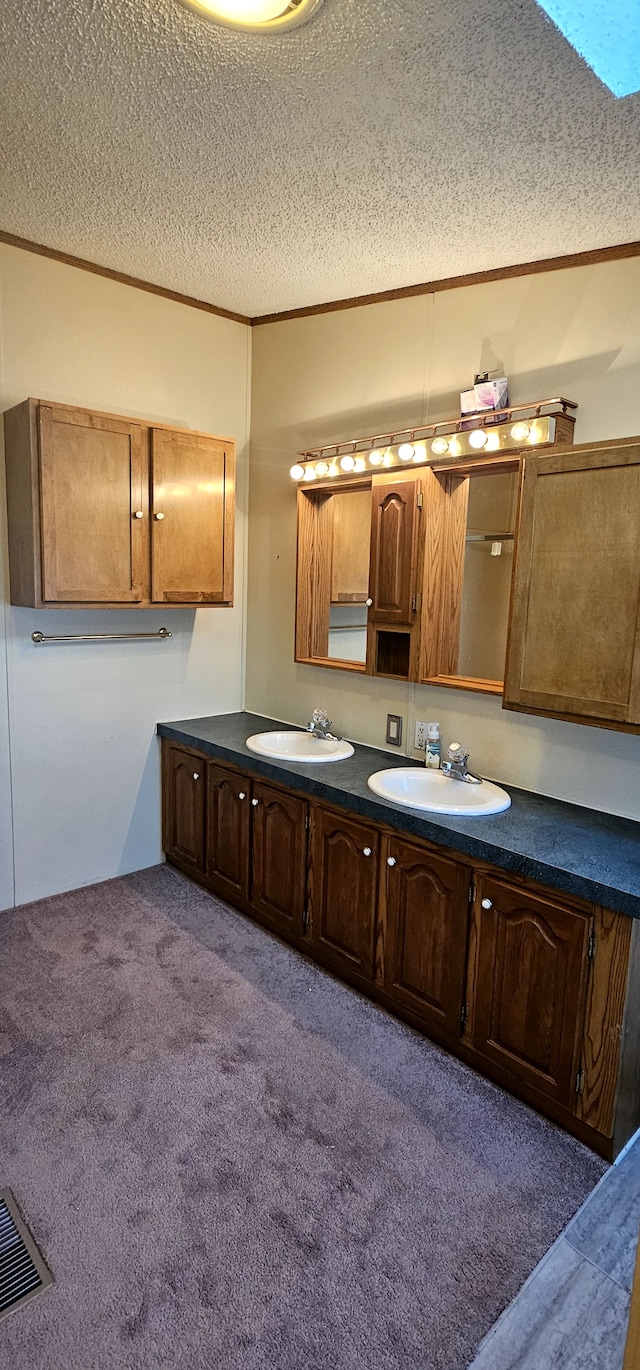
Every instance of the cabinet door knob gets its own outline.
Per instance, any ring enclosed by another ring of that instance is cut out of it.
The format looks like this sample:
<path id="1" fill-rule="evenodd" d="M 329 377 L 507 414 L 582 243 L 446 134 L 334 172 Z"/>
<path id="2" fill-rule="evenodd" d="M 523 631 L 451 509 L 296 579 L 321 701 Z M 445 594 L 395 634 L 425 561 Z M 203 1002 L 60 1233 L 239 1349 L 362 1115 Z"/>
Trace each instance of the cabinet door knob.
<path id="1" fill-rule="evenodd" d="M 391 856 L 387 858 L 387 865 L 391 867 L 395 866 L 396 862 L 396 858 L 395 858 Z"/>
<path id="2" fill-rule="evenodd" d="M 482 908 L 487 910 L 493 907 L 492 901 L 488 898 L 483 898 L 481 902 Z"/>
<path id="3" fill-rule="evenodd" d="M 251 802 L 254 807 L 258 805 L 260 801 L 256 798 L 252 798 Z"/>
<path id="4" fill-rule="evenodd" d="M 199 773 L 195 772 L 193 774 L 193 780 L 196 781 L 200 778 Z"/>
<path id="5" fill-rule="evenodd" d="M 163 512 L 157 512 L 154 516 L 156 521 L 161 521 L 163 520 L 165 516 Z"/>
<path id="6" fill-rule="evenodd" d="M 367 598 L 365 602 L 367 607 L 371 607 L 373 604 L 373 599 L 371 598 Z"/>
<path id="7" fill-rule="evenodd" d="M 366 857 L 370 857 L 372 853 L 372 849 L 367 846 L 363 848 L 363 855 Z"/>
<path id="8" fill-rule="evenodd" d="M 244 800 L 246 797 L 246 793 L 244 792 L 239 792 L 238 796 L 239 800 Z"/>
<path id="9" fill-rule="evenodd" d="M 142 510 L 136 510 L 134 516 L 137 520 L 142 519 L 144 515 Z"/>

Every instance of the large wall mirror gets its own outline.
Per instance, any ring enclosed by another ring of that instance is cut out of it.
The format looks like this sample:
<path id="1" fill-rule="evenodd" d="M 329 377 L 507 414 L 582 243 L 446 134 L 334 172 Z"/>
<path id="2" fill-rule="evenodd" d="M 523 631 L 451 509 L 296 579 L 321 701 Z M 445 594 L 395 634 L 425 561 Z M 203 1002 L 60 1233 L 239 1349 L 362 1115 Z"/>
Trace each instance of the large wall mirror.
<path id="1" fill-rule="evenodd" d="M 431 557 L 427 544 L 427 584 L 434 586 L 430 622 L 423 622 L 423 680 L 496 693 L 502 693 L 505 664 L 520 476 L 518 465 L 511 463 L 496 467 L 478 465 L 459 474 L 455 471 L 434 473 L 430 504 L 436 512 L 441 532 L 440 549 Z"/>
<path id="2" fill-rule="evenodd" d="M 371 481 L 336 490 L 300 490 L 299 509 L 296 659 L 364 671 L 367 652 L 367 609 L 371 529 Z"/>

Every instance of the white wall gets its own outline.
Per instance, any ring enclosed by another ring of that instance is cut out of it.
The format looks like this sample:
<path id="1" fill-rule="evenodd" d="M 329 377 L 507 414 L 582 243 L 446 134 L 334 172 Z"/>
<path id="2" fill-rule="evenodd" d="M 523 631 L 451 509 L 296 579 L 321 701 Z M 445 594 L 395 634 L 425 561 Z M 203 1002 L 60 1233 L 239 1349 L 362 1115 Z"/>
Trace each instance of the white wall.
<path id="1" fill-rule="evenodd" d="M 508 783 L 640 819 L 640 737 L 503 711 L 499 699 L 462 691 L 384 681 L 294 663 L 295 539 L 295 489 L 287 473 L 298 449 L 457 415 L 459 396 L 478 370 L 504 366 L 514 403 L 563 395 L 579 402 L 576 442 L 640 434 L 640 259 L 635 259 L 538 275 L 257 327 L 253 331 L 252 430 L 247 708 L 295 723 L 306 722 L 315 704 L 325 705 L 342 734 L 383 748 L 387 711 L 402 714 L 409 745 L 415 718 L 440 720 L 445 744 L 456 738 L 469 744 L 474 770 Z"/>
<path id="2" fill-rule="evenodd" d="M 155 722 L 242 708 L 246 478 L 249 403 L 250 331 L 247 327 L 0 244 L 0 407 L 4 410 L 29 395 L 168 422 L 236 438 L 238 455 L 238 506 L 234 609 L 38 611 L 9 607 L 3 498 L 0 537 L 5 606 L 0 638 L 0 908 L 150 865 L 160 860 L 158 749 Z M 174 632 L 169 641 L 33 646 L 30 635 L 35 628 L 48 632 L 154 630 L 163 623 Z"/>

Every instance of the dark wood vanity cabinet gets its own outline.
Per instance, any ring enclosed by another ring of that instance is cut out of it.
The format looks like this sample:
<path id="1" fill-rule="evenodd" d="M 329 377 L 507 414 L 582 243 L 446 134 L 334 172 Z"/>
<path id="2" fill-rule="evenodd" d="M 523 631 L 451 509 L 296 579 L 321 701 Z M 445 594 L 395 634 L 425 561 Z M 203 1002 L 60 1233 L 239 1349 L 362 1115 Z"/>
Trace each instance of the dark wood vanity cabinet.
<path id="1" fill-rule="evenodd" d="M 208 761 L 207 770 L 206 873 L 218 893 L 233 900 L 238 899 L 244 902 L 248 899 L 249 880 L 250 780 L 233 770 Z"/>
<path id="2" fill-rule="evenodd" d="M 377 828 L 316 805 L 311 808 L 310 917 L 311 942 L 316 956 L 339 973 L 372 982 L 374 975 L 379 836 Z"/>
<path id="3" fill-rule="evenodd" d="M 163 846 L 168 859 L 187 871 L 202 874 L 204 870 L 206 761 L 201 755 L 174 745 L 164 745 L 162 755 L 162 802 Z"/>
<path id="4" fill-rule="evenodd" d="M 273 930 L 286 936 L 300 937 L 305 919 L 308 806 L 304 800 L 260 781 L 253 780 L 251 797 L 250 900 L 252 911 Z"/>
<path id="5" fill-rule="evenodd" d="M 612 1159 L 640 1123 L 640 1018 L 628 989 L 635 966 L 640 964 L 640 921 L 553 891 L 419 839 L 406 838 L 387 827 L 291 790 L 163 738 L 163 845 L 169 861 L 416 1027 Z"/>
<path id="6" fill-rule="evenodd" d="M 584 910 L 540 896 L 499 879 L 483 876 L 477 888 L 475 916 L 476 943 L 473 1012 L 470 1028 L 474 1047 L 502 1070 L 567 1107 L 573 1103 L 580 1086 L 579 1075 L 593 918 L 589 910 Z"/>
<path id="7" fill-rule="evenodd" d="M 388 841 L 383 865 L 385 910 L 384 989 L 394 1002 L 424 1024 L 427 1031 L 433 1028 L 447 1036 L 460 1037 L 463 1028 L 470 902 L 473 885 L 470 868 L 446 857 L 425 852 L 423 848 L 394 838 Z"/>

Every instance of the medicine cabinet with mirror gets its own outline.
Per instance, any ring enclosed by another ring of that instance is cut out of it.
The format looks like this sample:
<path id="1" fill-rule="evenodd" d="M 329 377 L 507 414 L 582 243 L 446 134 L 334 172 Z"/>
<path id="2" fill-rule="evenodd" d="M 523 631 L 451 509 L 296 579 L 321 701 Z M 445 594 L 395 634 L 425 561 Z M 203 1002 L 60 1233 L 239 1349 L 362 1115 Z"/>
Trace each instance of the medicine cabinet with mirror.
<path id="1" fill-rule="evenodd" d="M 519 477 L 517 460 L 487 464 L 486 460 L 461 469 L 410 471 L 353 478 L 337 488 L 304 485 L 298 491 L 298 564 L 296 654 L 297 661 L 398 679 L 419 680 L 499 693 L 502 688 Z"/>
<path id="2" fill-rule="evenodd" d="M 290 473 L 298 482 L 298 537 L 295 660 L 375 676 L 502 694 L 503 688 L 524 435 L 539 448 L 572 443 L 575 405 L 565 400 L 542 403 L 563 411 L 506 429 L 504 423 L 469 433 L 459 424 L 449 447 L 438 432 L 430 448 L 424 440 L 369 451 L 354 442 L 353 455 L 336 446 L 334 459 L 300 463 Z"/>

